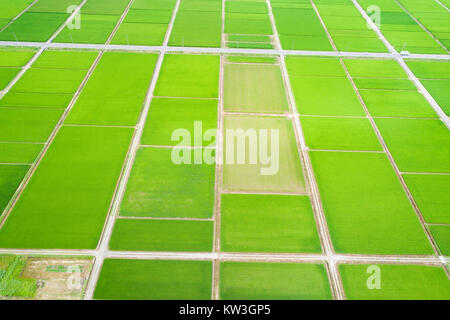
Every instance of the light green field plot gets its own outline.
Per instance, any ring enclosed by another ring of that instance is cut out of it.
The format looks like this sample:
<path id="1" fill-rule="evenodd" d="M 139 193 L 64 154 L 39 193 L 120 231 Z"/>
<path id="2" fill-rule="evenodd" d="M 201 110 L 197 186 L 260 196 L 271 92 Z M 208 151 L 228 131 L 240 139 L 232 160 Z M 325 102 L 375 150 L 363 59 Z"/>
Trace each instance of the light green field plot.
<path id="1" fill-rule="evenodd" d="M 230 41 L 226 43 L 226 46 L 229 48 L 240 48 L 259 49 L 272 49 L 274 48 L 273 44 L 269 43 L 243 42 L 230 42 Z"/>
<path id="2" fill-rule="evenodd" d="M 36 158 L 39 153 L 43 147 L 43 144 L 25 143 L 14 143 L 0 142 L 0 163 L 32 163 Z"/>
<path id="3" fill-rule="evenodd" d="M 1 214 L 16 191 L 29 168 L 29 166 L 23 165 L 0 165 L 0 216 Z"/>
<path id="4" fill-rule="evenodd" d="M 363 36 L 365 37 L 353 36 L 339 36 L 335 35 L 331 37 L 336 46 L 339 51 L 354 52 L 387 52 L 388 50 L 384 45 L 378 38 L 373 36 L 369 37 Z"/>
<path id="5" fill-rule="evenodd" d="M 172 220 L 123 219 L 118 219 L 115 224 L 111 240 L 109 245 L 111 250 L 119 250 L 128 251 L 132 250 L 143 251 L 174 251 L 178 252 L 185 251 L 193 252 L 194 251 L 211 252 L 213 243 L 213 221 L 194 221 Z"/>
<path id="6" fill-rule="evenodd" d="M 223 186 L 224 191 L 286 192 L 305 193 L 306 189 L 301 163 L 291 121 L 285 118 L 227 115 L 224 121 L 224 153 Z M 272 139 L 272 135 L 278 133 L 278 139 Z M 262 134 L 260 130 L 266 132 L 266 137 Z M 267 158 L 262 156 L 266 152 Z"/>
<path id="7" fill-rule="evenodd" d="M 153 98 L 142 137 L 141 143 L 145 145 L 177 145 L 181 144 L 180 137 L 174 136 L 172 141 L 172 135 L 179 129 L 188 131 L 190 135 L 190 141 L 182 141 L 189 146 L 197 145 L 195 139 L 196 133 L 194 128 L 198 127 L 199 133 L 196 134 L 202 136 L 208 130 L 217 128 L 217 119 L 218 101 L 214 99 L 190 99 L 168 98 Z M 210 145 L 214 143 L 214 141 L 202 141 L 202 145 Z"/>
<path id="8" fill-rule="evenodd" d="M 75 93 L 83 80 L 87 72 L 86 70 L 66 69 L 46 69 L 32 68 L 26 72 L 14 86 L 10 92 L 43 93 Z"/>
<path id="9" fill-rule="evenodd" d="M 76 6 L 78 5 L 83 1 L 79 0 L 41 0 L 36 3 L 28 10 L 26 11 L 33 12 L 45 12 L 62 13 L 66 13 L 68 7 L 75 5 Z"/>
<path id="10" fill-rule="evenodd" d="M 276 27 L 278 32 L 283 49 L 300 50 L 312 50 L 333 51 L 333 48 L 330 43 L 318 17 L 312 7 L 311 3 L 301 4 L 305 6 L 301 8 L 295 8 L 293 4 L 289 4 L 290 8 L 278 3 L 272 3 L 272 9 L 275 20 Z"/>
<path id="11" fill-rule="evenodd" d="M 450 175 L 425 175 L 405 174 L 403 177 L 417 204 L 427 223 L 446 223 L 450 224 L 450 200 L 448 197 L 448 191 L 450 188 Z"/>
<path id="12" fill-rule="evenodd" d="M 9 91 L 0 101 L 0 107 L 33 107 L 56 108 L 66 108 L 70 102 L 73 96 L 72 94 L 64 94 L 42 93 L 26 93 L 28 92 L 21 93 L 17 92 L 17 93 Z"/>
<path id="13" fill-rule="evenodd" d="M 194 11 L 180 10 L 177 14 L 169 42 L 169 46 L 184 46 L 207 47 L 221 47 L 221 21 L 222 16 L 220 11 Z"/>
<path id="14" fill-rule="evenodd" d="M 183 299 L 200 300 L 207 300 L 211 298 L 212 275 L 212 266 L 211 262 L 201 261 L 178 261 L 156 260 L 130 260 L 106 259 L 103 265 L 94 295 L 94 299 L 129 299 L 174 300 Z"/>
<path id="15" fill-rule="evenodd" d="M 208 218 L 212 216 L 214 203 L 214 192 L 215 166 L 211 164 L 195 164 L 190 156 L 191 164 L 177 164 L 172 161 L 172 149 L 158 148 L 142 148 L 138 151 L 121 207 L 120 212 L 121 216 L 175 217 Z M 194 152 L 189 149 L 180 150 L 176 149 L 175 154 L 185 153 L 193 157 Z"/>
<path id="16" fill-rule="evenodd" d="M 234 34 L 228 34 L 226 38 L 228 42 L 229 41 L 233 41 L 256 42 L 262 42 L 267 43 L 271 42 L 271 36 L 267 35 L 260 35 Z"/>
<path id="17" fill-rule="evenodd" d="M 286 60 L 289 76 L 318 76 L 341 77 L 346 77 L 346 74 L 339 59 L 333 58 L 302 57 L 288 56 Z"/>
<path id="18" fill-rule="evenodd" d="M 45 50 L 39 57 L 32 65 L 33 68 L 44 68 L 67 69 L 77 69 L 88 70 L 91 66 L 98 54 L 98 52 L 92 51 L 77 51 Z"/>
<path id="19" fill-rule="evenodd" d="M 2 255 L 0 258 L 0 296 L 2 299 L 13 298 L 33 298 L 37 289 L 37 283 L 36 279 L 30 279 L 22 276 L 26 265 L 26 258 L 13 255 Z"/>
<path id="20" fill-rule="evenodd" d="M 430 94 L 432 95 L 435 100 L 446 114 L 448 116 L 450 116 L 450 80 L 420 80 Z"/>
<path id="21" fill-rule="evenodd" d="M 220 12 L 222 9 L 222 1 L 220 0 L 185 0 L 181 2 L 180 6 L 180 10 L 198 11 L 213 12 Z"/>
<path id="22" fill-rule="evenodd" d="M 420 60 L 405 60 L 406 63 L 417 77 L 421 79 L 445 79 L 450 80 L 450 63 L 446 61 L 438 61 L 440 60 L 435 61 L 425 60 L 426 61 Z"/>
<path id="23" fill-rule="evenodd" d="M 430 226 L 429 226 L 432 234 L 442 254 L 446 256 L 450 256 L 450 225 L 432 225 Z"/>
<path id="24" fill-rule="evenodd" d="M 407 80 L 399 79 L 394 79 L 372 78 L 352 78 L 355 84 L 358 89 L 386 90 L 405 90 L 418 91 L 414 85 L 411 81 Z"/>
<path id="25" fill-rule="evenodd" d="M 20 68 L 14 68 L 4 67 L 0 67 L 0 90 L 3 90 L 14 78 L 19 72 L 20 70 Z"/>
<path id="26" fill-rule="evenodd" d="M 362 116 L 366 114 L 350 82 L 347 78 L 339 77 L 323 77 L 301 76 L 290 76 L 290 81 L 299 114 L 312 115 L 326 115 L 349 116 Z"/>
<path id="27" fill-rule="evenodd" d="M 111 43 L 114 44 L 137 45 L 162 45 L 163 43 L 167 28 L 167 24 L 158 24 L 136 23 L 123 23 L 120 27 L 116 34 Z"/>
<path id="28" fill-rule="evenodd" d="M 59 132 L 33 176 L 19 199 L 0 232 L 0 248 L 37 248 L 92 249 L 96 248 L 117 182 L 133 131 L 127 128 L 63 127 Z"/>
<path id="29" fill-rule="evenodd" d="M 394 60 L 386 60 L 364 59 L 343 59 L 344 62 L 349 72 L 352 77 L 358 77 L 381 78 L 391 78 L 406 79 L 408 78 L 404 71 L 398 63 Z"/>
<path id="30" fill-rule="evenodd" d="M 379 90 L 362 90 L 360 93 L 367 108 L 372 116 L 377 117 L 377 116 L 384 117 L 421 117 L 436 118 L 438 117 L 423 95 L 422 95 L 417 91 L 404 91 L 394 90 L 390 91 L 386 90 L 381 91 Z"/>
<path id="31" fill-rule="evenodd" d="M 368 254 L 432 254 L 431 246 L 409 201 L 385 154 L 344 152 L 310 152 L 311 158 L 335 250 L 339 253 Z"/>
<path id="32" fill-rule="evenodd" d="M 121 15 L 126 8 L 129 3 L 129 0 L 113 0 L 115 1 L 107 0 L 97 0 L 93 1 L 87 1 L 85 5 L 84 5 L 82 9 L 82 13 L 87 14 L 94 14 L 115 15 Z"/>
<path id="33" fill-rule="evenodd" d="M 72 25 L 65 27 L 55 39 L 54 42 L 71 43 L 88 43 L 105 44 L 115 27 L 120 17 L 119 15 L 98 15 L 84 14 L 84 9 L 80 28 L 73 28 Z"/>
<path id="34" fill-rule="evenodd" d="M 255 263 L 223 262 L 220 266 L 220 298 L 227 300 L 255 300 L 292 300 L 296 299 L 303 300 L 332 299 L 326 271 L 324 265 L 285 263 Z"/>
<path id="35" fill-rule="evenodd" d="M 375 121 L 384 139 L 398 166 L 400 171 L 407 172 L 450 172 L 450 135 L 447 128 L 440 120 L 404 119 L 384 119 L 378 118 Z"/>
<path id="36" fill-rule="evenodd" d="M 232 194 L 223 194 L 221 204 L 221 250 L 227 252 L 278 252 L 297 253 L 302 252 L 321 253 L 321 248 L 309 197 L 305 196 Z"/>
<path id="37" fill-rule="evenodd" d="M 274 64 L 278 62 L 277 58 L 268 56 L 267 57 L 263 56 L 227 56 L 227 62 L 234 63 L 251 63 L 270 64 Z"/>
<path id="38" fill-rule="evenodd" d="M 14 22 L 1 32 L 0 33 L 0 40 L 7 41 L 30 41 L 43 42 L 47 41 L 60 25 L 62 25 L 69 16 L 69 14 L 63 13 L 52 13 L 30 12 L 26 12 Z"/>
<path id="39" fill-rule="evenodd" d="M 308 116 L 300 118 L 307 146 L 312 149 L 335 150 L 370 150 L 381 151 L 382 148 L 368 119 L 363 118 L 317 117 L 312 117 Z"/>
<path id="40" fill-rule="evenodd" d="M 104 54 L 73 108 L 66 121 L 69 124 L 112 125 L 134 126 L 137 123 L 139 115 L 143 105 L 156 61 L 157 55 L 151 54 L 137 53 L 109 52 Z"/>
<path id="41" fill-rule="evenodd" d="M 261 34 L 270 35 L 273 33 L 269 18 L 269 16 L 265 14 L 241 13 L 227 13 L 225 16 L 225 33 L 246 34 Z"/>
<path id="42" fill-rule="evenodd" d="M 172 10 L 174 6 L 175 2 L 174 0 L 150 0 L 152 1 L 146 0 L 136 0 L 133 2 L 133 6 L 132 8 L 136 9 L 140 9 L 153 10 L 151 11 L 158 10 Z"/>
<path id="43" fill-rule="evenodd" d="M 0 108 L 0 141 L 17 142 L 45 142 L 50 135 L 63 113 L 63 110 L 39 109 L 9 108 Z"/>
<path id="44" fill-rule="evenodd" d="M 289 108 L 280 68 L 279 66 L 243 64 L 225 64 L 224 97 L 224 105 L 225 111 L 252 112 L 279 113 L 285 113 L 289 112 Z"/>
<path id="45" fill-rule="evenodd" d="M 129 11 L 124 20 L 125 23 L 134 23 L 157 24 L 169 24 L 172 14 L 172 10 L 155 10 L 137 9 L 133 9 L 134 5 Z"/>
<path id="46" fill-rule="evenodd" d="M 155 90 L 155 96 L 184 97 L 191 97 L 214 98 L 218 98 L 219 74 L 219 56 L 205 55 L 180 55 L 175 54 L 171 55 L 166 55 Z"/>
<path id="47" fill-rule="evenodd" d="M 17 15 L 29 5 L 34 1 L 32 0 L 0 0 L 0 5 L 2 9 L 2 11 L 0 14 L 0 18 L 8 18 L 8 20 L 13 18 Z"/>
<path id="48" fill-rule="evenodd" d="M 37 51 L 33 49 L 18 49 L 0 48 L 0 67 L 21 67 L 25 65 L 33 56 Z"/>
<path id="49" fill-rule="evenodd" d="M 266 14 L 268 13 L 268 9 L 266 3 L 262 1 L 258 2 L 256 1 L 226 1 L 225 4 L 225 12 L 228 13 L 251 13 Z"/>
<path id="50" fill-rule="evenodd" d="M 407 265 L 389 265 L 385 264 L 375 265 L 371 265 L 379 269 L 380 281 L 380 289 L 370 289 L 367 284 L 369 282 L 368 278 L 375 273 L 372 269 L 368 269 L 370 265 L 338 265 L 341 274 L 344 288 L 347 299 L 354 300 L 419 300 L 450 299 L 450 287 L 448 284 L 448 279 L 442 267 Z"/>

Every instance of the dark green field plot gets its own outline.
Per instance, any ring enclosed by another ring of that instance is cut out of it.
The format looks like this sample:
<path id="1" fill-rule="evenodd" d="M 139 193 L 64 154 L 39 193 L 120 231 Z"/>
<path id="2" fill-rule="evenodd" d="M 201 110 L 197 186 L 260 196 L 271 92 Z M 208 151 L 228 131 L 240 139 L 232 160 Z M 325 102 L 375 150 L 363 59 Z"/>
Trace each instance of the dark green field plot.
<path id="1" fill-rule="evenodd" d="M 321 249 L 309 197 L 305 196 L 265 195 L 223 194 L 221 204 L 221 250 L 228 252 L 286 252 L 290 253 L 307 252 L 320 253 Z"/>
<path id="2" fill-rule="evenodd" d="M 382 148 L 368 119 L 362 118 L 318 117 L 305 116 L 300 118 L 307 146 L 312 149 L 337 150 L 370 150 L 381 151 Z"/>
<path id="3" fill-rule="evenodd" d="M 427 175 L 405 174 L 403 177 L 419 208 L 424 217 L 426 222 L 431 223 L 445 223 L 450 224 L 450 200 L 448 196 L 448 190 L 450 190 L 450 175 Z"/>
<path id="4" fill-rule="evenodd" d="M 278 65 L 238 64 L 225 64 L 224 97 L 224 105 L 225 111 L 252 112 L 281 113 L 287 113 L 289 110 L 286 94 L 280 68 Z"/>
<path id="5" fill-rule="evenodd" d="M 325 267 L 322 265 L 306 264 L 284 263 L 253 263 L 223 262 L 220 266 L 220 298 L 227 300 L 289 300 L 330 299 L 332 298 Z"/>
<path id="6" fill-rule="evenodd" d="M 96 248 L 110 204 L 133 131 L 132 129 L 121 128 L 64 127 L 59 132 L 52 144 L 18 201 L 0 232 L 0 247 L 7 248 L 37 248 L 92 249 Z"/>
<path id="7" fill-rule="evenodd" d="M 446 114 L 448 116 L 450 116 L 450 80 L 421 80 L 421 82 Z"/>
<path id="8" fill-rule="evenodd" d="M 375 117 L 425 117 L 434 118 L 438 117 L 423 95 L 416 91 L 406 91 L 394 90 L 390 91 L 386 90 L 381 91 L 375 90 L 366 90 L 361 91 L 361 95 L 371 115 Z"/>
<path id="9" fill-rule="evenodd" d="M 198 128 L 200 135 L 204 134 L 208 130 L 214 130 L 217 126 L 217 119 L 218 101 L 214 99 L 192 99 L 170 98 L 153 98 L 142 138 L 141 143 L 145 145 L 180 145 L 180 144 L 192 146 L 197 144 L 194 137 L 196 128 Z M 175 134 L 178 129 L 189 131 L 189 138 L 187 141 L 177 139 L 183 139 Z M 205 141 L 201 144 L 208 145 L 214 144 L 215 141 Z"/>
<path id="10" fill-rule="evenodd" d="M 17 108 L 0 108 L 0 141 L 17 142 L 45 142 L 50 135 L 63 113 L 63 110 L 39 109 Z"/>
<path id="11" fill-rule="evenodd" d="M 226 13 L 225 18 L 225 33 L 234 34 L 263 34 L 270 35 L 273 33 L 268 14 L 241 13 Z"/>
<path id="12" fill-rule="evenodd" d="M 21 182 L 29 168 L 29 166 L 23 165 L 0 165 L 0 216 L 3 211 L 19 186 Z"/>
<path id="13" fill-rule="evenodd" d="M 194 152 L 190 149 L 142 148 L 138 151 L 121 207 L 120 215 L 124 216 L 149 217 L 177 217 L 208 218 L 212 216 L 214 203 L 214 192 L 215 166 L 211 164 L 194 164 L 193 160 Z M 178 160 L 180 153 L 186 153 L 191 164 L 176 164 L 171 158 Z"/>
<path id="14" fill-rule="evenodd" d="M 432 254 L 431 247 L 418 219 L 385 154 L 344 152 L 310 152 L 311 158 L 335 250 L 339 253 L 370 254 Z"/>
<path id="15" fill-rule="evenodd" d="M 119 20 L 120 16 L 118 15 L 100 15 L 84 14 L 84 9 L 80 28 L 77 28 L 66 26 L 55 39 L 54 42 L 69 43 L 88 43 L 105 44 Z"/>
<path id="16" fill-rule="evenodd" d="M 20 49 L 0 48 L 0 67 L 21 67 L 25 65 L 33 56 L 37 51 L 33 49 Z"/>
<path id="17" fill-rule="evenodd" d="M 375 121 L 401 172 L 450 172 L 450 135 L 447 128 L 440 120 L 402 119 L 382 119 L 380 118 Z"/>
<path id="18" fill-rule="evenodd" d="M 306 193 L 306 187 L 303 175 L 302 167 L 291 121 L 281 117 L 274 117 L 230 115 L 226 115 L 224 122 L 224 148 L 223 188 L 225 192 L 247 191 L 262 192 L 283 192 Z"/>
<path id="19" fill-rule="evenodd" d="M 169 41 L 169 46 L 183 46 L 206 47 L 221 47 L 221 27 L 222 23 L 221 0 L 215 0 L 213 1 L 202 1 L 198 2 L 192 1 L 182 1 L 174 23 L 173 29 Z"/>
<path id="20" fill-rule="evenodd" d="M 339 265 L 346 296 L 350 300 L 417 300 L 450 299 L 450 287 L 448 283 L 448 279 L 442 267 L 407 265 L 389 265 L 385 264 L 375 265 Z M 374 269 L 380 276 L 379 289 L 370 288 L 373 283 L 369 277 L 374 276 Z"/>
<path id="21" fill-rule="evenodd" d="M 446 256 L 450 256 L 450 225 L 432 225 L 430 226 L 429 226 L 432 234 L 442 254 Z"/>
<path id="22" fill-rule="evenodd" d="M 104 54 L 73 108 L 66 121 L 69 124 L 112 125 L 135 126 L 138 120 L 150 82 L 157 57 L 157 55 L 141 53 L 108 52 Z"/>
<path id="23" fill-rule="evenodd" d="M 140 219 L 118 219 L 115 224 L 114 229 L 110 243 L 110 249 L 128 251 L 132 250 L 143 251 L 201 251 L 208 252 L 212 251 L 213 239 L 213 221 L 207 221 L 166 220 Z"/>
<path id="24" fill-rule="evenodd" d="M 43 93 L 14 92 L 9 91 L 0 101 L 0 107 L 26 107 L 33 108 L 31 107 L 53 108 L 62 109 L 67 107 L 72 99 L 73 94 L 65 94 Z"/>
<path id="25" fill-rule="evenodd" d="M 19 72 L 20 70 L 20 68 L 15 68 L 17 67 L 12 68 L 8 67 L 0 67 L 0 90 L 3 90 L 14 78 Z"/>
<path id="26" fill-rule="evenodd" d="M 27 143 L 16 143 L 0 142 L 0 163 L 32 163 L 36 158 L 39 153 L 43 147 L 43 144 Z"/>
<path id="27" fill-rule="evenodd" d="M 163 300 L 175 300 L 179 299 L 206 300 L 211 299 L 212 271 L 212 266 L 211 262 L 199 261 L 177 261 L 155 260 L 131 260 L 105 259 L 94 295 L 94 299 L 140 299 Z"/>
<path id="28" fill-rule="evenodd" d="M 172 55 L 166 55 L 155 90 L 155 96 L 182 97 L 218 98 L 219 76 L 219 56 L 205 55 L 180 55 L 174 54 Z"/>
<path id="29" fill-rule="evenodd" d="M 54 34 L 60 25 L 62 25 L 69 16 L 67 13 L 56 13 L 34 12 L 25 12 L 25 13 L 0 33 L 0 40 L 7 41 L 28 41 L 45 42 Z"/>

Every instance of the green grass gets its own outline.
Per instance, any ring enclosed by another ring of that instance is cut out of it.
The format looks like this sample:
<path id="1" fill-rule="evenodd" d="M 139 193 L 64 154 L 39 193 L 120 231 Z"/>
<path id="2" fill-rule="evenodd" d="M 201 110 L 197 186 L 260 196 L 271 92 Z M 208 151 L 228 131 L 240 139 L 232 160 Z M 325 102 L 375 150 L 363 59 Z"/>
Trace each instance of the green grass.
<path id="1" fill-rule="evenodd" d="M 145 145 L 177 145 L 180 143 L 178 140 L 172 141 L 172 135 L 176 129 L 185 129 L 189 131 L 191 139 L 189 145 L 194 145 L 195 129 L 194 121 L 201 121 L 202 131 L 200 134 L 204 134 L 208 130 L 217 128 L 217 119 L 218 101 L 214 99 L 195 99 L 161 98 L 153 98 L 142 137 L 141 143 Z M 216 141 L 206 141 L 202 144 L 207 145 L 213 144 Z"/>
<path id="2" fill-rule="evenodd" d="M 425 86 L 426 90 L 430 93 L 441 108 L 446 114 L 448 116 L 450 116 L 450 80 L 421 80 L 421 83 Z"/>
<path id="3" fill-rule="evenodd" d="M 94 295 L 94 299 L 119 299 L 136 300 L 140 299 L 159 300 L 177 300 L 181 299 L 202 300 L 207 300 L 211 298 L 212 275 L 212 266 L 211 262 L 203 261 L 180 261 L 152 260 L 106 259 L 103 265 Z"/>
<path id="4" fill-rule="evenodd" d="M 362 118 L 318 117 L 312 117 L 308 116 L 300 118 L 307 146 L 312 149 L 337 150 L 369 150 L 382 151 L 382 148 L 368 119 Z"/>
<path id="5" fill-rule="evenodd" d="M 25 65 L 33 56 L 37 51 L 34 49 L 18 49 L 0 48 L 0 67 L 21 67 Z"/>
<path id="6" fill-rule="evenodd" d="M 448 191 L 450 187 L 450 175 L 425 175 L 405 174 L 403 177 L 419 208 L 424 217 L 426 222 L 431 223 L 446 223 L 450 224 L 450 200 L 448 196 Z"/>
<path id="7" fill-rule="evenodd" d="M 310 152 L 311 158 L 335 250 L 339 253 L 366 254 L 432 254 L 432 250 L 418 219 L 385 154 L 342 152 Z"/>
<path id="8" fill-rule="evenodd" d="M 401 67 L 395 60 L 391 60 L 359 59 L 344 59 L 344 62 L 347 68 L 352 77 L 361 77 L 384 78 L 399 78 L 406 79 L 408 78 L 405 72 Z"/>
<path id="9" fill-rule="evenodd" d="M 279 66 L 244 64 L 225 64 L 224 95 L 224 107 L 225 111 L 251 112 L 274 113 L 285 113 L 289 112 L 289 108 L 280 68 Z"/>
<path id="10" fill-rule="evenodd" d="M 449 240 L 450 236 L 450 226 L 448 225 L 431 225 L 429 227 L 434 238 L 442 254 L 446 256 L 450 256 L 450 244 Z"/>
<path id="11" fill-rule="evenodd" d="M 9 91 L 0 101 L 0 107 L 27 107 L 31 108 L 33 107 L 56 108 L 66 108 L 70 102 L 73 96 L 72 94 L 64 94 L 42 93 L 13 92 Z"/>
<path id="12" fill-rule="evenodd" d="M 79 29 L 75 28 L 69 29 L 68 26 L 63 29 L 55 39 L 54 42 L 65 43 L 84 43 L 105 44 L 110 35 L 113 31 L 120 17 L 119 15 L 98 15 L 86 14 L 83 7 L 82 14 L 81 26 Z"/>
<path id="13" fill-rule="evenodd" d="M 365 115 L 364 110 L 360 103 L 350 82 L 347 78 L 342 78 L 302 76 L 291 76 L 290 79 L 293 92 L 297 106 L 300 114 L 311 115 L 326 115 L 349 116 L 361 116 Z M 323 88 L 326 88 L 326 95 Z"/>
<path id="14" fill-rule="evenodd" d="M 138 151 L 121 207 L 120 214 L 123 216 L 176 217 L 209 218 L 213 215 L 214 197 L 215 166 L 211 164 L 188 164 L 177 164 L 172 161 L 172 149 L 154 148 L 142 148 Z M 182 152 L 190 153 L 191 149 L 173 149 L 174 154 Z"/>
<path id="15" fill-rule="evenodd" d="M 0 40 L 7 41 L 27 41 L 44 42 L 48 40 L 57 29 L 70 15 L 66 13 L 52 13 L 30 12 L 25 12 L 22 16 L 0 33 Z"/>
<path id="16" fill-rule="evenodd" d="M 31 144 L 19 143 L 0 143 L 0 163 L 33 163 L 39 153 L 43 147 L 43 145 L 30 143 Z"/>
<path id="17" fill-rule="evenodd" d="M 450 297 L 450 287 L 445 272 L 441 267 L 408 265 L 392 265 L 384 264 L 376 265 L 380 270 L 380 289 L 369 289 L 367 285 L 368 278 L 374 273 L 367 273 L 368 265 L 362 265 L 358 264 L 354 265 L 339 265 L 339 270 L 341 273 L 343 284 L 347 298 L 351 300 L 426 300 L 443 299 L 448 300 Z"/>
<path id="18" fill-rule="evenodd" d="M 176 17 L 169 42 L 169 46 L 184 46 L 207 47 L 221 47 L 221 12 L 196 11 L 179 10 Z"/>
<path id="19" fill-rule="evenodd" d="M 375 117 L 423 117 L 434 118 L 438 117 L 423 95 L 422 95 L 417 91 L 401 91 L 395 90 L 391 91 L 385 90 L 381 91 L 375 90 L 364 90 L 360 93 L 371 115 Z"/>
<path id="20" fill-rule="evenodd" d="M 0 165 L 0 215 L 4 210 L 17 189 L 29 168 L 29 166 L 23 165 Z"/>
<path id="21" fill-rule="evenodd" d="M 66 120 L 67 124 L 111 125 L 133 126 L 137 123 L 147 92 L 158 55 L 141 53 L 108 52 L 104 54 L 78 99 Z"/>
<path id="22" fill-rule="evenodd" d="M 75 93 L 83 80 L 87 72 L 86 70 L 66 69 L 46 69 L 32 68 L 26 72 L 14 86 L 10 92 L 43 93 L 57 93 L 61 94 L 66 93 Z"/>
<path id="23" fill-rule="evenodd" d="M 314 300 L 330 299 L 332 298 L 325 267 L 322 265 L 289 263 L 251 263 L 229 262 L 222 262 L 220 265 L 220 298 L 227 300 L 305 300 L 313 299 Z"/>
<path id="24" fill-rule="evenodd" d="M 0 297 L 5 298 L 33 298 L 37 289 L 37 284 L 35 279 L 31 279 L 23 278 L 22 275 L 26 265 L 26 259 L 20 256 L 6 255 L 2 255 L 0 258 Z"/>
<path id="25" fill-rule="evenodd" d="M 218 98 L 219 76 L 219 56 L 205 55 L 182 55 L 174 54 L 172 55 L 165 55 L 164 61 L 162 67 L 155 90 L 155 96 L 188 97 Z"/>
<path id="26" fill-rule="evenodd" d="M 287 192 L 306 193 L 306 188 L 292 124 L 290 120 L 283 118 L 230 115 L 226 115 L 224 122 L 224 129 L 227 130 L 231 129 L 236 131 L 229 131 L 229 138 L 225 130 L 224 139 L 224 153 L 223 186 L 225 192 L 234 191 L 277 192 Z M 257 156 L 256 163 L 250 162 L 250 149 L 249 138 L 245 138 L 244 152 L 238 154 L 237 149 L 240 141 L 244 140 L 232 135 L 239 133 L 235 130 L 243 130 L 243 133 L 257 138 L 259 144 L 263 138 L 261 134 L 258 138 L 258 130 L 266 130 L 267 134 L 267 149 L 259 147 L 258 152 L 266 152 L 271 159 L 265 163 L 261 157 Z M 278 141 L 271 141 L 270 136 L 278 129 Z M 238 162 L 237 156 L 241 157 L 245 157 L 244 161 Z M 234 149 L 233 153 L 229 152 Z"/>
<path id="27" fill-rule="evenodd" d="M 167 24 L 158 24 L 136 23 L 122 23 L 119 29 L 113 39 L 111 43 L 113 44 L 136 45 L 162 45 L 164 40 L 167 28 Z"/>
<path id="28" fill-rule="evenodd" d="M 96 248 L 117 182 L 133 131 L 132 129 L 122 128 L 69 127 L 62 127 L 14 208 L 0 232 L 0 247 L 5 248 L 92 249 Z"/>
<path id="29" fill-rule="evenodd" d="M 99 52 L 91 51 L 76 51 L 54 50 L 45 50 L 33 64 L 33 68 L 44 68 L 67 69 L 77 69 L 88 70 L 91 66 L 96 58 Z"/>
<path id="30" fill-rule="evenodd" d="M 384 139 L 398 166 L 400 171 L 405 172 L 450 172 L 450 136 L 446 127 L 440 120 L 404 119 L 387 119 L 377 118 L 375 121 Z"/>
<path id="31" fill-rule="evenodd" d="M 321 248 L 309 197 L 303 196 L 228 194 L 223 194 L 221 204 L 221 250 L 227 252 L 253 252 L 320 253 Z"/>
<path id="32" fill-rule="evenodd" d="M 58 121 L 62 117 L 63 110 L 41 109 L 11 108 L 0 108 L 0 129 L 0 141 L 17 142 L 46 142 Z"/>
<path id="33" fill-rule="evenodd" d="M 178 252 L 185 251 L 192 252 L 196 251 L 211 252 L 213 244 L 213 221 L 194 221 L 172 220 L 123 219 L 118 219 L 115 224 L 109 246 L 111 250 L 136 251 L 174 251 Z"/>

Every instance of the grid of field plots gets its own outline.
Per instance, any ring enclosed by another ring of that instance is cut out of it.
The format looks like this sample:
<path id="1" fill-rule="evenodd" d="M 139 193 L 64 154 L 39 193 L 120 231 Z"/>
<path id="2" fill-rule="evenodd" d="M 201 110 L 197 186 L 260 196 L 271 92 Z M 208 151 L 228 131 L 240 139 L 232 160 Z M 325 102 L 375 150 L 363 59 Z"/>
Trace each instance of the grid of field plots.
<path id="1" fill-rule="evenodd" d="M 450 1 L 441 0 L 0 0 L 0 255 L 0 298 L 52 298 L 24 270 L 38 259 L 66 256 L 70 260 L 56 270 L 64 273 L 70 261 L 91 265 L 79 298 L 90 299 L 450 299 L 449 263 L 450 253 Z M 215 161 L 234 156 L 227 130 L 277 130 L 279 141 L 279 160 L 274 171 L 267 163 Z M 181 146 L 174 140 L 174 136 L 187 138 Z"/>

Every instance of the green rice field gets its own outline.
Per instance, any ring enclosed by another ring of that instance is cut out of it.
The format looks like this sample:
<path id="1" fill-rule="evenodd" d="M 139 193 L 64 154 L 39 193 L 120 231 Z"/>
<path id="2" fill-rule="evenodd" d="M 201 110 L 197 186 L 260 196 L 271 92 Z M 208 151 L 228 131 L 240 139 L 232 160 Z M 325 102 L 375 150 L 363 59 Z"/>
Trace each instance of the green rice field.
<path id="1" fill-rule="evenodd" d="M 450 300 L 450 1 L 443 0 L 0 0 L 0 253 L 0 299 L 185 300 Z M 80 290 L 61 292 L 65 271 L 55 284 L 36 275 L 42 269 L 60 272 L 77 258 L 89 260 Z"/>

